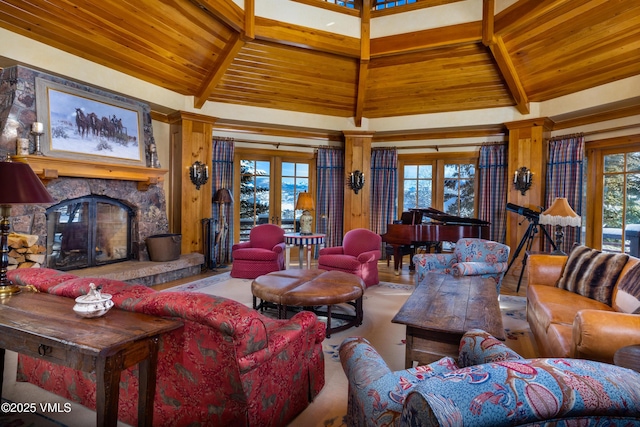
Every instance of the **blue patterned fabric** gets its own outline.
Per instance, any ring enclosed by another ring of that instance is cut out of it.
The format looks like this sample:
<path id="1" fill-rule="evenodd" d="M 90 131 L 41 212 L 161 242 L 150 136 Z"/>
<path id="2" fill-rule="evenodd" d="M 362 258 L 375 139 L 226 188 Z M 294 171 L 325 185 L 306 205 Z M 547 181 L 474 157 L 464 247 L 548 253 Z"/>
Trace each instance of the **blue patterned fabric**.
<path id="1" fill-rule="evenodd" d="M 542 421 L 549 423 L 564 420 L 563 425 L 624 425 L 628 426 L 640 424 L 640 374 L 618 366 L 580 359 L 549 358 L 499 362 L 474 366 L 454 372 L 440 374 L 422 383 L 407 397 L 399 425 L 422 426 L 443 426 L 454 425 L 495 427 L 532 424 L 543 425 Z M 613 417 L 619 423 L 613 424 L 609 423 Z"/>
<path id="2" fill-rule="evenodd" d="M 348 410 L 346 421 L 348 426 L 502 426 L 522 425 L 631 426 L 640 424 L 640 373 L 620 367 L 599 362 L 566 358 L 546 359 L 523 359 L 485 331 L 473 330 L 466 333 L 461 342 L 458 363 L 449 357 L 427 365 L 400 371 L 392 372 L 373 347 L 363 338 L 347 338 L 340 347 L 340 358 L 349 383 Z"/>
<path id="3" fill-rule="evenodd" d="M 339 350 L 341 363 L 349 381 L 348 426 L 359 426 L 397 425 L 406 397 L 422 383 L 437 375 L 455 372 L 461 367 L 497 360 L 518 360 L 523 359 L 501 342 L 484 331 L 474 330 L 466 333 L 461 341 L 458 361 L 448 356 L 431 364 L 394 372 L 390 370 L 382 358 L 366 339 L 359 337 L 352 337 L 344 340 Z"/>
<path id="4" fill-rule="evenodd" d="M 427 273 L 432 272 L 440 274 L 450 274 L 456 276 L 480 276 L 484 278 L 492 278 L 495 282 L 498 295 L 500 294 L 500 289 L 503 277 L 508 267 L 508 259 L 511 247 L 500 243 L 488 240 L 473 238 L 459 239 L 456 243 L 453 253 L 427 254 L 416 254 L 413 259 L 416 267 L 416 285 L 420 284 L 425 278 Z"/>

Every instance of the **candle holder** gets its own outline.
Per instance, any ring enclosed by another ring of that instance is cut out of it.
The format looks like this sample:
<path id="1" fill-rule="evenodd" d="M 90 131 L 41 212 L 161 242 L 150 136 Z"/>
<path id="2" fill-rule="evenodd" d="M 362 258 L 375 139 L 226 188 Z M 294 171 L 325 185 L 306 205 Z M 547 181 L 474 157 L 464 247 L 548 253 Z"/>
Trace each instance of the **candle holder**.
<path id="1" fill-rule="evenodd" d="M 34 122 L 31 129 L 31 133 L 34 137 L 34 144 L 35 148 L 33 154 L 39 156 L 44 156 L 43 152 L 41 151 L 40 144 L 40 138 L 43 134 L 43 124 L 38 122 Z"/>
<path id="2" fill-rule="evenodd" d="M 209 177 L 209 173 L 208 166 L 204 164 L 199 161 L 195 161 L 189 169 L 190 171 L 190 176 L 191 182 L 195 185 L 197 190 L 199 190 L 201 186 L 207 183 Z"/>
<path id="3" fill-rule="evenodd" d="M 526 167 L 521 167 L 515 171 L 513 183 L 516 190 L 520 191 L 522 195 L 525 195 L 526 191 L 529 190 L 532 184 L 532 174 L 530 170 Z"/>

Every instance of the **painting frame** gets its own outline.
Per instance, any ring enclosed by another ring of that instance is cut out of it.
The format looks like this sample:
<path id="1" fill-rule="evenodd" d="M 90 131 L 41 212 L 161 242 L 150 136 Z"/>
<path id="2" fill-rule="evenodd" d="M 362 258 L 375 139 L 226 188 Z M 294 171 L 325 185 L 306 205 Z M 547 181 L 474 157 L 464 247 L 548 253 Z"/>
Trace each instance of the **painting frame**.
<path id="1" fill-rule="evenodd" d="M 125 98 L 115 96 L 108 96 L 88 87 L 83 88 L 63 84 L 40 77 L 36 77 L 36 104 L 38 121 L 43 124 L 44 133 L 40 140 L 42 153 L 46 156 L 107 163 L 146 166 L 145 140 L 143 119 L 144 115 L 142 106 L 135 102 L 127 102 Z"/>

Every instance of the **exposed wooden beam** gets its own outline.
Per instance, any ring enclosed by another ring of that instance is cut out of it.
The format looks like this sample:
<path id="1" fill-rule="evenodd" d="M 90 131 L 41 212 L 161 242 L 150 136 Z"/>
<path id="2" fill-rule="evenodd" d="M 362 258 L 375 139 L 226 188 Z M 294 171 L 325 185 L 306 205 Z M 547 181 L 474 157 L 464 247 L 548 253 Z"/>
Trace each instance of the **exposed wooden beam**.
<path id="1" fill-rule="evenodd" d="M 256 17 L 256 30 L 255 38 L 281 44 L 303 48 L 355 58 L 359 58 L 361 51 L 359 38 L 351 37 L 333 33 L 264 18 Z"/>
<path id="2" fill-rule="evenodd" d="M 494 15 L 495 11 L 495 0 L 483 0 L 483 15 L 482 38 L 482 42 L 485 46 L 489 46 L 493 40 L 494 34 L 494 29 L 495 19 Z"/>
<path id="3" fill-rule="evenodd" d="M 245 18 L 244 33 L 246 38 L 251 39 L 255 39 L 255 0 L 245 0 Z"/>
<path id="4" fill-rule="evenodd" d="M 529 114 L 530 111 L 528 98 L 520 80 L 518 74 L 501 37 L 494 37 L 493 41 L 489 46 L 490 49 L 506 83 L 520 113 L 525 114 Z"/>
<path id="5" fill-rule="evenodd" d="M 407 131 L 393 131 L 377 132 L 374 136 L 373 142 L 377 143 L 382 142 L 403 142 L 425 140 L 467 138 L 494 137 L 498 140 L 502 140 L 507 136 L 507 131 L 504 125 L 500 124 L 494 125 L 472 126 L 446 128 L 424 129 L 418 129 Z"/>
<path id="6" fill-rule="evenodd" d="M 220 60 L 213 69 L 211 74 L 204 81 L 202 86 L 194 100 L 194 108 L 200 109 L 204 104 L 224 75 L 237 54 L 246 42 L 240 33 L 234 35 L 226 46 L 224 51 L 220 56 Z"/>
<path id="7" fill-rule="evenodd" d="M 370 57 L 370 31 L 371 9 L 371 0 L 363 0 L 362 4 L 361 27 L 361 50 L 358 77 L 354 122 L 357 127 L 361 127 L 362 123 L 367 83 L 368 72 L 368 68 Z"/>
<path id="8" fill-rule="evenodd" d="M 213 16 L 219 19 L 235 30 L 239 32 L 243 30 L 245 21 L 245 12 L 231 0 L 191 0 L 201 8 Z"/>
<path id="9" fill-rule="evenodd" d="M 447 46 L 463 44 L 476 43 L 482 41 L 482 21 L 473 22 L 439 28 L 400 34 L 372 39 L 371 42 L 371 57 L 376 57 L 407 53 Z"/>
<path id="10" fill-rule="evenodd" d="M 366 90 L 366 86 L 369 69 L 369 61 L 361 60 L 359 65 L 358 84 L 357 88 L 356 107 L 355 115 L 354 120 L 356 126 L 361 128 L 363 115 L 365 100 Z"/>

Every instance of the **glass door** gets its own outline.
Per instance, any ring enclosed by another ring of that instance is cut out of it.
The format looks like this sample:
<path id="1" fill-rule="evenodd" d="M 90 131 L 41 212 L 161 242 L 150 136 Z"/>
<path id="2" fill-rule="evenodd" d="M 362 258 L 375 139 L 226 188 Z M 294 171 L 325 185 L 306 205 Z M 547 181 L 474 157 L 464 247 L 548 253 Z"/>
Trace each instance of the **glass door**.
<path id="1" fill-rule="evenodd" d="M 295 209 L 296 203 L 301 192 L 309 192 L 309 165 L 307 162 L 303 163 L 282 161 L 281 166 L 281 186 L 280 207 L 282 220 L 281 225 L 287 233 L 299 231 L 298 222 L 302 212 Z"/>
<path id="2" fill-rule="evenodd" d="M 240 217 L 240 241 L 244 241 L 248 240 L 250 231 L 255 225 L 269 223 L 272 216 L 272 203 L 271 174 L 272 168 L 270 160 L 264 160 L 242 159 L 240 162 L 240 207 L 239 211 Z"/>
<path id="3" fill-rule="evenodd" d="M 639 251 L 640 229 L 640 152 L 633 152 L 604 154 L 603 159 L 603 177 L 602 242 L 602 250 L 609 252 L 620 252 L 629 254 L 637 257 Z"/>
<path id="4" fill-rule="evenodd" d="M 301 192 L 312 192 L 311 185 L 315 163 L 313 157 L 298 158 L 294 155 L 289 156 L 277 155 L 253 155 L 245 153 L 239 153 L 239 166 L 240 172 L 239 181 L 239 213 L 236 217 L 239 221 L 235 228 L 239 233 L 235 241 L 248 241 L 250 230 L 256 225 L 268 223 L 279 225 L 287 232 L 299 231 L 298 221 L 302 212 L 295 209 L 297 199 Z"/>

